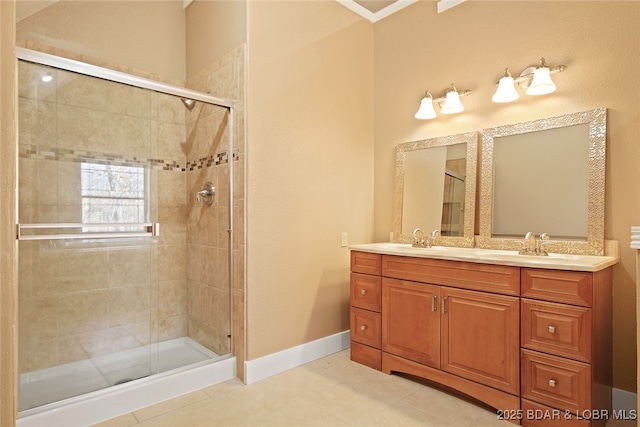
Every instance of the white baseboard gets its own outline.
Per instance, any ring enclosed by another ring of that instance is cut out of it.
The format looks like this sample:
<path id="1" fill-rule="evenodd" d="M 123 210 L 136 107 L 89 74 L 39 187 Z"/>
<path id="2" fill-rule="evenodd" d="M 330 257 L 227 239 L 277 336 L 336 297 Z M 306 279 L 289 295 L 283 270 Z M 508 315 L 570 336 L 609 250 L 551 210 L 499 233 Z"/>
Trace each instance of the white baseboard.
<path id="1" fill-rule="evenodd" d="M 329 355 L 350 347 L 350 331 L 345 331 L 310 342 L 259 358 L 245 362 L 244 371 L 246 384 L 250 384 Z"/>
<path id="2" fill-rule="evenodd" d="M 630 392 L 614 388 L 612 391 L 612 404 L 614 411 L 622 411 L 628 413 L 631 411 L 635 411 L 637 414 L 637 394 Z"/>

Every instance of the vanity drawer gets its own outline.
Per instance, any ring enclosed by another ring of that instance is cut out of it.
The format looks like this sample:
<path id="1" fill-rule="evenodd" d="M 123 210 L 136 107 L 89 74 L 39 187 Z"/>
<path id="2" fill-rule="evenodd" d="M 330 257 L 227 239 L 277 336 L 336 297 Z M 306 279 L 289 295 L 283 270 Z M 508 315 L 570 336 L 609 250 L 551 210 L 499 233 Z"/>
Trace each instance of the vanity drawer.
<path id="1" fill-rule="evenodd" d="M 526 348 L 586 362 L 591 362 L 592 313 L 591 309 L 587 308 L 554 303 L 544 302 L 526 299 L 521 299 L 521 306 L 522 319 L 521 328 L 521 345 Z"/>
<path id="2" fill-rule="evenodd" d="M 591 427 L 591 421 L 584 419 L 578 419 L 570 412 L 553 408 L 530 401 L 522 398 L 522 427 Z"/>
<path id="3" fill-rule="evenodd" d="M 356 307 L 379 312 L 381 308 L 381 277 L 357 273 L 351 273 L 350 300 L 350 304 Z"/>
<path id="4" fill-rule="evenodd" d="M 389 255 L 382 255 L 382 276 L 439 285 L 504 294 L 506 295 L 519 296 L 520 290 L 520 268 L 511 266 L 496 265 L 424 258 L 408 257 Z"/>
<path id="5" fill-rule="evenodd" d="M 350 330 L 351 340 L 363 344 L 379 349 L 381 348 L 381 317 L 380 313 L 369 311 L 353 307 L 351 308 L 350 323 Z"/>
<path id="6" fill-rule="evenodd" d="M 579 411 L 591 409 L 591 365 L 584 363 L 522 349 L 522 386 L 521 395 L 523 399 L 528 399 L 557 408 L 564 410 Z"/>
<path id="7" fill-rule="evenodd" d="M 522 268 L 521 273 L 521 277 L 522 297 L 576 305 L 588 307 L 592 306 L 592 299 L 593 277 L 592 273 L 586 272 L 551 270 Z"/>
<path id="8" fill-rule="evenodd" d="M 351 360 L 355 362 L 359 363 L 377 370 L 382 370 L 382 353 L 380 349 L 377 349 L 352 341 L 350 345 L 350 350 Z"/>
<path id="9" fill-rule="evenodd" d="M 381 255 L 372 253 L 353 251 L 351 251 L 351 270 L 352 272 L 376 275 L 381 275 Z"/>

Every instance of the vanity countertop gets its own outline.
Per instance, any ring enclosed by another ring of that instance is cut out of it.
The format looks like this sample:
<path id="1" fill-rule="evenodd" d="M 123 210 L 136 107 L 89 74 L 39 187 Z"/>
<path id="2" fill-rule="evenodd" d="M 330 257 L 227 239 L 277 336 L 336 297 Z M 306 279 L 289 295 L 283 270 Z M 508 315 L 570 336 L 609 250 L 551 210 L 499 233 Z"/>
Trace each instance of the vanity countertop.
<path id="1" fill-rule="evenodd" d="M 415 248 L 410 244 L 386 242 L 382 243 L 361 244 L 348 246 L 350 250 L 391 255 L 407 256 L 470 262 L 538 268 L 596 272 L 618 263 L 619 257 L 617 247 L 611 251 L 612 255 L 599 256 L 585 255 L 575 255 L 551 253 L 547 256 L 541 256 L 521 255 L 516 251 L 473 248 L 465 248 L 436 246 L 429 248 Z"/>

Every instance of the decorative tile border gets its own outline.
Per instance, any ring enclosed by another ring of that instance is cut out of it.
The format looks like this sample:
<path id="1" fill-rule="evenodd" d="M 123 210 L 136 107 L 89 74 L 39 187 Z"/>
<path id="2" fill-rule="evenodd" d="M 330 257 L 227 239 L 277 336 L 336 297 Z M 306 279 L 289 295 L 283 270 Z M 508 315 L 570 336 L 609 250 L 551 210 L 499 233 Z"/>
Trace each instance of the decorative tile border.
<path id="1" fill-rule="evenodd" d="M 175 161 L 117 154 L 49 147 L 20 144 L 19 149 L 19 157 L 37 160 L 48 160 L 79 163 L 88 162 L 100 164 L 116 165 L 121 166 L 143 166 L 155 169 L 169 171 L 180 171 L 185 172 L 229 163 L 229 157 L 227 151 L 194 160 L 190 160 L 183 164 Z M 233 153 L 233 161 L 239 160 L 239 153 Z"/>

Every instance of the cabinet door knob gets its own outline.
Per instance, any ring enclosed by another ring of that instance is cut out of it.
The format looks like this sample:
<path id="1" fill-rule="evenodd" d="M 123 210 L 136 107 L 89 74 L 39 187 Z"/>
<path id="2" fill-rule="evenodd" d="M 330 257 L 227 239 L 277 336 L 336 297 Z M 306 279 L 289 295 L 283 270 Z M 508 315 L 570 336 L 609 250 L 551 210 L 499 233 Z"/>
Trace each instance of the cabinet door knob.
<path id="1" fill-rule="evenodd" d="M 437 297 L 435 294 L 432 299 L 432 311 L 435 312 L 437 311 Z"/>
<path id="2" fill-rule="evenodd" d="M 365 331 L 367 328 L 367 326 L 365 325 L 363 325 L 360 327 L 361 331 Z"/>
<path id="3" fill-rule="evenodd" d="M 362 289 L 361 292 L 362 295 L 366 295 L 367 291 L 364 289 Z"/>
<path id="4" fill-rule="evenodd" d="M 446 306 L 446 302 L 448 297 L 443 297 L 441 307 L 441 311 L 443 314 L 447 312 Z"/>
<path id="5" fill-rule="evenodd" d="M 548 383 L 550 387 L 556 387 L 556 380 L 552 379 L 550 379 Z"/>
<path id="6" fill-rule="evenodd" d="M 555 326 L 551 325 L 547 327 L 549 328 L 548 329 L 549 333 L 553 334 L 557 331 L 556 330 Z"/>

